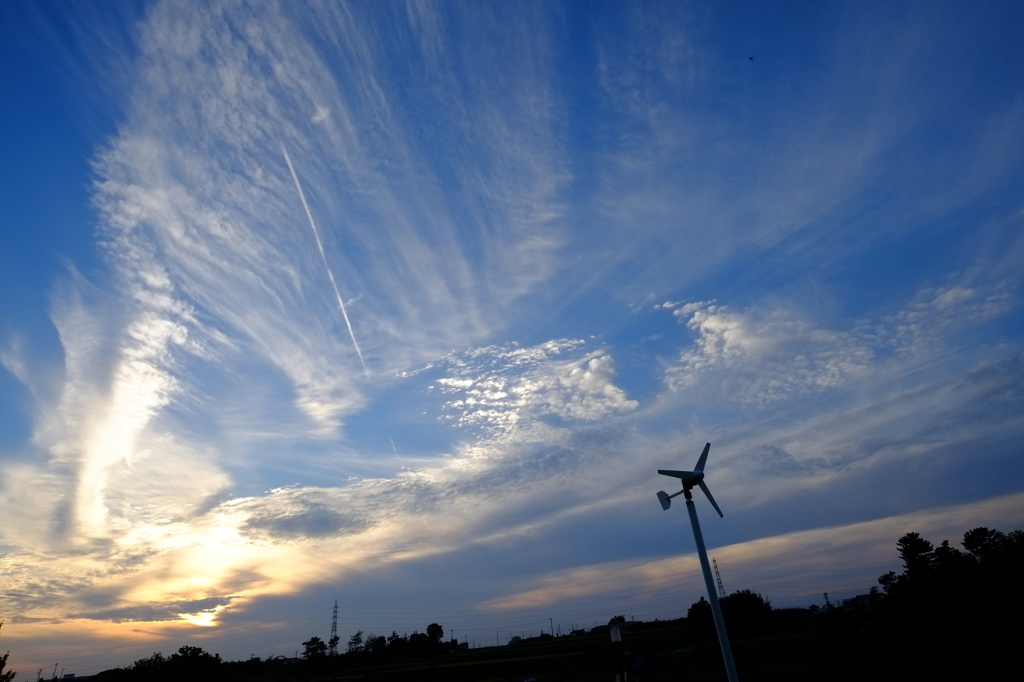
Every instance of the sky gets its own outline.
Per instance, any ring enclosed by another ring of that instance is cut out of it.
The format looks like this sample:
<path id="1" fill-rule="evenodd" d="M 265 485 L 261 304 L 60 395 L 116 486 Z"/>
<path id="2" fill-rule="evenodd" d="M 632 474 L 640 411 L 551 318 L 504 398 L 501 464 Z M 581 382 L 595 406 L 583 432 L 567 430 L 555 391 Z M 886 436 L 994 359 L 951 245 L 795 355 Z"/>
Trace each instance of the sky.
<path id="1" fill-rule="evenodd" d="M 8 0 L 0 11 L 0 533 L 0 647 L 23 676 L 54 665 L 82 676 L 191 643 L 230 660 L 293 654 L 310 635 L 328 639 L 336 599 L 339 636 L 423 632 L 432 621 L 476 647 L 606 622 L 616 614 L 639 620 L 679 618 L 705 591 L 682 498 L 663 512 L 655 493 L 680 489 L 657 469 L 691 469 L 708 441 L 707 483 L 725 514 L 722 519 L 698 492 L 696 508 L 726 591 L 753 589 L 783 608 L 864 594 L 883 572 L 900 569 L 895 541 L 909 530 L 956 544 L 968 528 L 1024 529 L 1024 134 L 1024 52 L 1021 2 L 241 2 L 75 2 Z"/>

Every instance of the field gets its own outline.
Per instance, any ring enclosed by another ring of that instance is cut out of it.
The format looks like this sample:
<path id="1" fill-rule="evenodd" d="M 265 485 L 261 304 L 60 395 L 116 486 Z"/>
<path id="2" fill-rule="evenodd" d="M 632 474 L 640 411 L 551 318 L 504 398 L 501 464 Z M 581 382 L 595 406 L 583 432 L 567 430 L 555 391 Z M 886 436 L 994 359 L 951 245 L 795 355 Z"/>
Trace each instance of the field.
<path id="1" fill-rule="evenodd" d="M 315 670 L 299 667 L 249 678 L 253 682 L 304 680 L 323 682 L 366 680 L 381 682 L 434 681 L 439 682 L 586 682 L 601 680 L 717 682 L 727 680 L 717 641 L 688 642 L 684 623 L 645 623 L 630 628 L 621 644 L 613 644 L 606 633 L 528 641 L 513 645 L 442 654 L 431 658 L 375 665 L 348 665 L 342 670 Z M 733 644 L 739 676 L 746 682 L 818 680 L 912 680 L 923 678 L 921 659 L 875 655 L 868 651 L 859 654 L 824 653 L 814 628 L 807 626 L 784 633 L 737 640 Z"/>

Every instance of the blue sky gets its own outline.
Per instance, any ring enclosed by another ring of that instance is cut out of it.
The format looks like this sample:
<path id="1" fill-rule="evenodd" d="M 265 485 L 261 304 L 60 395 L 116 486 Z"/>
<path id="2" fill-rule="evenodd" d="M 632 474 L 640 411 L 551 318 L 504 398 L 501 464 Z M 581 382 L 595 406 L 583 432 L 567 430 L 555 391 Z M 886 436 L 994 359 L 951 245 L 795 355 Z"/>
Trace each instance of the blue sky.
<path id="1" fill-rule="evenodd" d="M 0 9 L 4 137 L 0 184 L 0 487 L 3 642 L 15 671 L 60 665 L 83 675 L 190 642 L 232 659 L 292 653 L 311 634 L 327 638 L 335 598 L 341 635 L 422 631 L 432 622 L 477 645 L 626 615 L 642 619 L 679 617 L 704 590 L 684 511 L 662 512 L 654 493 L 675 487 L 657 468 L 689 468 L 709 440 L 708 481 L 726 517 L 696 502 L 727 590 L 753 588 L 784 607 L 861 594 L 898 563 L 894 541 L 908 530 L 954 541 L 977 524 L 1008 530 L 1024 526 L 1022 263 L 1024 259 L 1024 60 L 1020 3 L 243 3 L 72 3 L 12 1 Z"/>

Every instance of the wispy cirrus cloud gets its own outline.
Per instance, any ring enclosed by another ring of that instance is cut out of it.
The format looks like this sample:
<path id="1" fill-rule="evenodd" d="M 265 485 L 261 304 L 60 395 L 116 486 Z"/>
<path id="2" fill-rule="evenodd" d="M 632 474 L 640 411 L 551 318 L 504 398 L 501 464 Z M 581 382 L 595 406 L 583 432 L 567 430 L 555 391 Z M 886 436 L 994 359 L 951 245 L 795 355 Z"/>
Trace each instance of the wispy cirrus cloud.
<path id="1" fill-rule="evenodd" d="M 382 94 L 399 55 L 382 58 L 358 27 L 368 19 L 335 7 L 315 22 L 269 6 L 236 13 L 217 8 L 196 17 L 166 4 L 155 7 L 143 37 L 143 73 L 125 130 L 101 159 L 99 201 L 115 226 L 131 215 L 134 239 L 150 241 L 180 293 L 201 311 L 202 331 L 222 353 L 256 353 L 288 378 L 297 394 L 295 404 L 327 433 L 360 403 L 358 382 L 347 368 L 354 359 L 334 343 L 335 328 L 349 316 L 372 365 L 385 373 L 442 352 L 456 340 L 477 338 L 501 319 L 492 310 L 529 290 L 549 271 L 558 236 L 544 228 L 559 211 L 554 199 L 562 177 L 546 107 L 522 108 L 552 95 L 534 89 L 545 80 L 536 73 L 500 76 L 490 89 L 455 110 L 443 92 L 453 64 L 434 64 L 417 95 L 438 101 L 430 118 L 407 121 Z M 424 126 L 449 139 L 456 128 L 464 133 L 449 157 L 418 158 L 414 138 Z M 306 216 L 322 227 L 325 256 L 337 277 L 342 304 L 321 281 L 314 240 L 302 236 Z M 266 163 L 283 143 L 307 195 L 302 206 L 286 163 Z M 507 129 L 508 105 L 522 112 L 522 137 Z M 329 28 L 354 39 L 341 43 L 308 39 Z M 283 29 L 272 34 L 255 29 L 267 21 Z M 510 16 L 500 32 L 529 18 Z M 453 186 L 467 201 L 444 199 Z M 313 46 L 336 58 L 330 67 Z M 338 314 L 350 298 L 352 310 Z"/>
<path id="2" fill-rule="evenodd" d="M 848 386 L 880 372 L 893 373 L 922 363 L 959 345 L 977 327 L 1009 314 L 1015 306 L 1012 281 L 973 276 L 950 277 L 944 284 L 924 286 L 899 310 L 879 318 L 850 321 L 848 328 L 827 328 L 797 308 L 773 301 L 741 311 L 714 302 L 666 303 L 656 305 L 657 310 L 670 310 L 694 335 L 693 345 L 680 353 L 677 363 L 666 371 L 665 382 L 672 390 L 712 385 L 731 401 L 750 406 L 764 406 L 793 396 Z"/>
<path id="3" fill-rule="evenodd" d="M 44 406 L 36 434 L 49 460 L 9 469 L 4 485 L 47 486 L 56 501 L 34 505 L 20 533 L 4 533 L 26 555 L 77 548 L 83 584 L 106 589 L 112 578 L 94 567 L 128 553 L 136 584 L 156 570 L 168 580 L 145 599 L 188 600 L 187 574 L 203 563 L 200 595 L 246 564 L 277 566 L 278 544 L 379 533 L 389 517 L 375 501 L 378 483 L 231 499 L 232 472 L 274 461 L 256 445 L 253 433 L 287 442 L 292 451 L 343 434 L 345 422 L 372 400 L 375 383 L 507 324 L 501 310 L 549 276 L 560 239 L 553 226 L 562 209 L 557 196 L 568 176 L 557 140 L 548 52 L 535 30 L 535 7 L 475 10 L 463 55 L 439 53 L 436 32 L 458 30 L 437 7 L 409 10 L 423 42 L 389 54 L 388 22 L 355 6 L 326 6 L 308 15 L 281 5 L 188 7 L 155 2 L 140 24 L 122 125 L 95 157 L 95 203 L 111 292 L 73 275 L 56 297 L 53 314 L 65 354 L 65 379 L 59 403 Z M 517 70 L 476 55 L 493 41 L 539 41 Z M 414 510 L 437 493 L 432 473 L 391 482 Z M 469 64 L 492 73 L 469 98 L 452 99 L 449 88 Z M 602 383 L 611 374 L 607 362 L 595 356 L 573 381 Z M 418 83 L 410 97 L 435 104 L 412 119 L 397 81 Z M 555 388 L 531 390 L 557 402 L 548 411 L 572 413 Z M 31 612 L 52 616 L 66 590 L 56 590 L 53 599 Z M 450 148 L 446 155 L 424 154 L 424 136 Z M 4 365 L 24 375 L 21 354 L 5 353 Z M 359 345 L 338 343 L 345 330 L 365 348 L 365 375 Z M 220 561 L 218 545 L 238 551 L 238 561 Z M 128 587 L 110 592 L 111 606 L 129 598 Z M 132 606 L 99 607 L 98 613 L 128 613 Z M 243 537 L 266 543 L 262 550 L 244 549 Z M 338 286 L 325 286 L 325 262 Z M 39 558 L 42 574 L 57 566 Z"/>

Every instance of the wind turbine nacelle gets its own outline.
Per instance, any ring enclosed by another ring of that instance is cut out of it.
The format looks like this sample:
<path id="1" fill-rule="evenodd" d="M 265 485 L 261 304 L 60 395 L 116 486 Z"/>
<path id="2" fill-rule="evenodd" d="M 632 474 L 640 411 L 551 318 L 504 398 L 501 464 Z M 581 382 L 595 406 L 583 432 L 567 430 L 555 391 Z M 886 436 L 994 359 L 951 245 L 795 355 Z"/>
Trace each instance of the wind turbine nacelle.
<path id="1" fill-rule="evenodd" d="M 663 491 L 660 491 L 656 494 L 663 509 L 664 510 L 669 510 L 671 503 L 671 498 L 668 494 Z"/>
<path id="2" fill-rule="evenodd" d="M 684 489 L 675 495 L 685 493 L 698 485 L 720 517 L 724 515 L 714 499 L 704 481 L 704 469 L 711 444 L 707 443 L 693 471 L 665 470 L 659 469 L 659 474 L 681 479 Z M 669 501 L 671 497 L 662 492 L 658 492 L 658 497 L 664 510 L 669 509 Z M 687 495 L 688 505 L 691 496 Z"/>
<path id="3" fill-rule="evenodd" d="M 658 473 L 664 475 L 681 479 L 685 485 L 686 483 L 691 487 L 700 483 L 704 477 L 704 471 L 689 471 L 667 470 L 660 470 L 659 468 Z"/>

